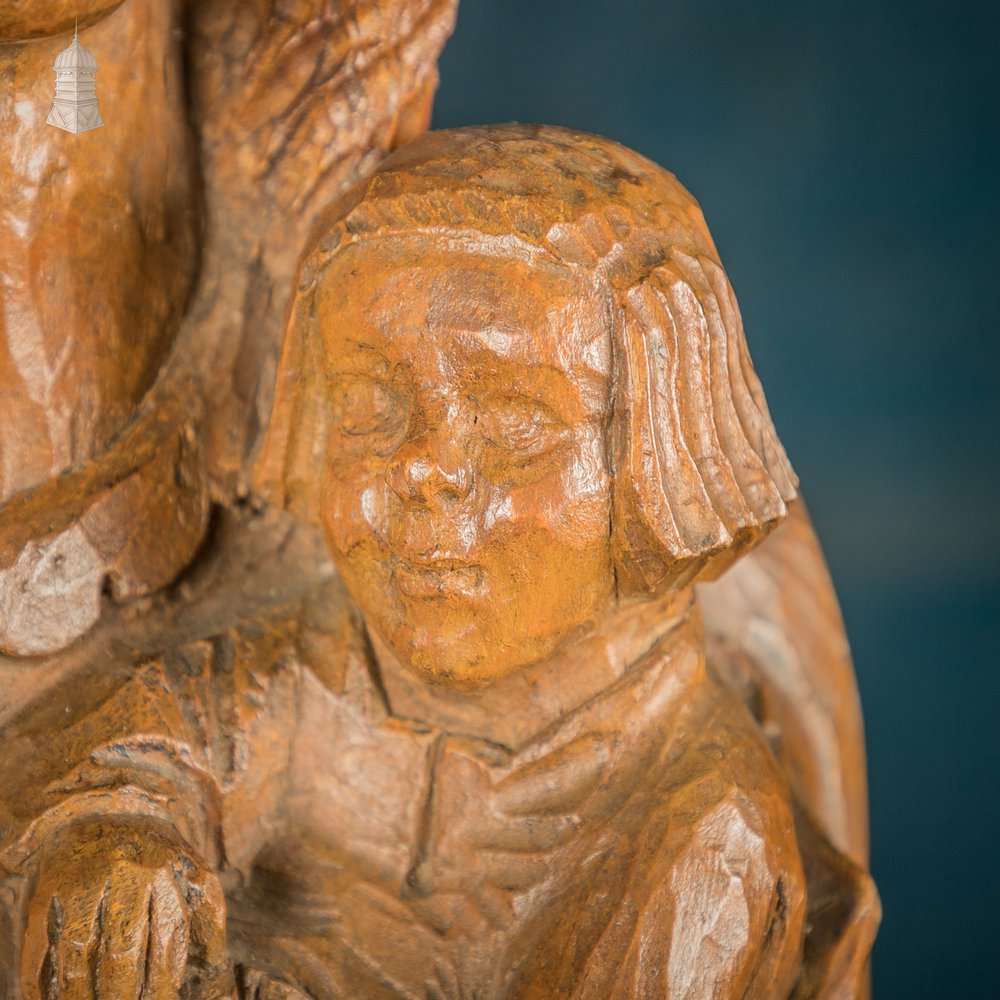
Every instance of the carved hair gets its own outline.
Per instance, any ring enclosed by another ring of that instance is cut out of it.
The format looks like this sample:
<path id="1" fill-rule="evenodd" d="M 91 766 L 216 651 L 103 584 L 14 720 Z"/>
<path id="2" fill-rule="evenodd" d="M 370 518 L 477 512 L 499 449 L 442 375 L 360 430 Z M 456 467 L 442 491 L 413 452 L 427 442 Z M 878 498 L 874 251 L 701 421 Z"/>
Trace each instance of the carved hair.
<path id="1" fill-rule="evenodd" d="M 267 498 L 316 524 L 328 418 L 322 392 L 324 366 L 320 337 L 307 335 L 314 316 L 314 291 L 330 260 L 346 246 L 375 239 L 418 236 L 473 251 L 538 256 L 591 275 L 608 297 L 614 364 L 614 399 L 609 446 L 614 476 L 613 533 L 620 593 L 640 592 L 716 575 L 784 518 L 798 483 L 774 430 L 748 351 L 736 302 L 698 205 L 670 173 L 610 140 L 557 128 L 533 126 L 497 126 L 429 133 L 395 154 L 330 208 L 303 263 L 280 360 L 272 423 L 257 466 L 257 486 Z"/>

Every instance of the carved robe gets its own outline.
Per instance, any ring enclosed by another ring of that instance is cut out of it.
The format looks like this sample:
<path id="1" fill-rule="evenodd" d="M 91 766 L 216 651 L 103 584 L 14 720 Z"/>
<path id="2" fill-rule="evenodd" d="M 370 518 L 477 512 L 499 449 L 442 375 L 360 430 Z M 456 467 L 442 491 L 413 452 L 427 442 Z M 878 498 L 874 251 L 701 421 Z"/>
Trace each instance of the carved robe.
<path id="1" fill-rule="evenodd" d="M 264 997 L 466 998 L 787 998 L 795 988 L 803 952 L 807 886 L 786 782 L 746 708 L 706 669 L 699 615 L 691 605 L 655 632 L 647 652 L 631 663 L 577 663 L 572 683 L 543 665 L 523 682 L 539 705 L 558 704 L 558 713 L 541 727 L 512 727 L 514 746 L 498 741 L 491 722 L 423 720 L 412 688 L 381 670 L 369 640 L 342 604 L 319 597 L 282 615 L 253 619 L 217 638 L 190 644 L 143 664 L 105 701 L 72 706 L 56 752 L 32 762 L 25 733 L 8 754 L 2 800 L 32 807 L 3 818 L 2 843 L 9 899 L 22 892 L 33 849 L 82 816 L 149 816 L 170 822 L 223 881 L 229 908 L 229 944 L 239 979 Z M 1 952 L 11 981 L 19 929 L 11 926 Z"/>

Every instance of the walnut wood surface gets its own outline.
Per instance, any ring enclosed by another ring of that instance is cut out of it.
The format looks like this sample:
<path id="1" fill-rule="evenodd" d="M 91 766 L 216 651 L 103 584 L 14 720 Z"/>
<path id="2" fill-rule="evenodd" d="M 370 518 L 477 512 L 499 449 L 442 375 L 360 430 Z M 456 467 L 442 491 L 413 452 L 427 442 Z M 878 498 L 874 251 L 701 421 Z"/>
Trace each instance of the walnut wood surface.
<path id="1" fill-rule="evenodd" d="M 5 213 L 2 399 L 0 553 L 0 992 L 6 1000 L 277 998 L 862 998 L 879 906 L 867 865 L 867 812 L 861 715 L 845 636 L 825 564 L 750 360 L 734 296 L 696 203 L 668 172 L 612 141 L 563 129 L 509 125 L 426 134 L 439 54 L 455 14 L 451 0 L 258 0 L 153 5 L 130 0 L 85 11 L 86 44 L 99 56 L 105 131 L 37 138 L 22 112 L 0 186 Z M 33 3 L 0 20 L 7 100 L 45 105 L 46 34 L 66 29 L 62 5 Z M 118 49 L 131 46 L 160 91 L 154 129 L 138 126 L 149 89 L 113 90 Z M 46 280 L 84 236 L 105 253 L 96 284 L 58 287 Z M 107 252 L 134 237 L 134 253 Z M 126 335 L 134 357 L 112 349 Z"/>

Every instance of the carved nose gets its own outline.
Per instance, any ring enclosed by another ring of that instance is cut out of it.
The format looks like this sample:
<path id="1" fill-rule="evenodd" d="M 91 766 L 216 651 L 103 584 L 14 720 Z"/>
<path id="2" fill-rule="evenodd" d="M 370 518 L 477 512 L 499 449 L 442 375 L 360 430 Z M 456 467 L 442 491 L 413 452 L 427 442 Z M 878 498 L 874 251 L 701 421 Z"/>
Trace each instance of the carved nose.
<path id="1" fill-rule="evenodd" d="M 431 435 L 424 434 L 403 443 L 393 456 L 386 471 L 386 480 L 392 491 L 404 501 L 419 503 L 444 500 L 456 501 L 466 498 L 471 490 L 472 480 L 471 470 L 458 448 L 452 445 L 433 440 Z"/>

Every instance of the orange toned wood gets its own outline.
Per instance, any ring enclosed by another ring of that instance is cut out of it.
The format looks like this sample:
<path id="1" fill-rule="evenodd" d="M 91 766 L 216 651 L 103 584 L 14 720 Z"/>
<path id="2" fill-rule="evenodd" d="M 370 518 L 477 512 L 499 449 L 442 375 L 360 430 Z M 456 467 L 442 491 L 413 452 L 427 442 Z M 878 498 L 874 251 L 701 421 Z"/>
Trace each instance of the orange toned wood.
<path id="1" fill-rule="evenodd" d="M 451 4 L 425 3 L 207 3 L 189 12 L 182 45 L 192 84 L 182 103 L 196 143 L 204 243 L 188 305 L 150 389 L 114 441 L 93 443 L 63 478 L 20 491 L 0 509 L 0 601 L 6 601 L 0 679 L 0 995 L 11 1000 L 445 998 L 861 998 L 879 903 L 866 867 L 867 828 L 860 710 L 842 626 L 824 563 L 751 363 L 735 299 L 697 204 L 668 172 L 611 141 L 562 129 L 511 125 L 424 134 L 435 82 L 434 59 L 451 25 Z M 110 33 L 138 14 L 127 0 L 98 23 Z"/>
<path id="2" fill-rule="evenodd" d="M 107 588 L 119 599 L 151 594 L 174 580 L 197 554 L 211 502 L 230 503 L 247 489 L 246 464 L 265 418 L 282 325 L 296 266 L 319 208 L 372 168 L 386 152 L 427 125 L 437 59 L 454 21 L 455 0 L 209 0 L 185 5 L 127 1 L 80 8 L 81 38 L 99 58 L 99 92 L 106 126 L 79 138 L 44 126 L 55 55 L 66 38 L 35 37 L 73 29 L 57 3 L 17 4 L 16 15 L 0 15 L 3 119 L 10 124 L 0 138 L 10 154 L 0 176 L 0 271 L 5 305 L 0 316 L 0 654 L 45 656 L 67 646 L 94 626 Z M 15 17 L 18 44 L 4 45 L 3 16 Z M 108 521 L 128 525 L 128 534 L 109 532 Z"/>
<path id="3" fill-rule="evenodd" d="M 122 0 L 51 0 L 17 0 L 17 2 L 5 5 L 0 14 L 0 43 L 21 42 L 72 32 L 77 21 L 85 28 L 101 19 L 121 5 Z"/>
<path id="4" fill-rule="evenodd" d="M 101 55 L 98 74 L 101 105 L 111 124 L 98 134 L 73 135 L 44 124 L 54 87 L 53 63 L 67 37 L 5 45 L 0 166 L 0 278 L 3 290 L 0 336 L 0 502 L 98 455 L 125 427 L 153 380 L 176 334 L 196 275 L 199 232 L 195 146 L 185 118 L 179 34 L 181 5 L 173 0 L 158 5 L 128 2 L 90 27 L 83 8 L 82 40 Z M 19 15 L 42 28 L 58 4 L 20 3 L 1 18 Z M 73 12 L 62 26 L 72 40 Z"/>

